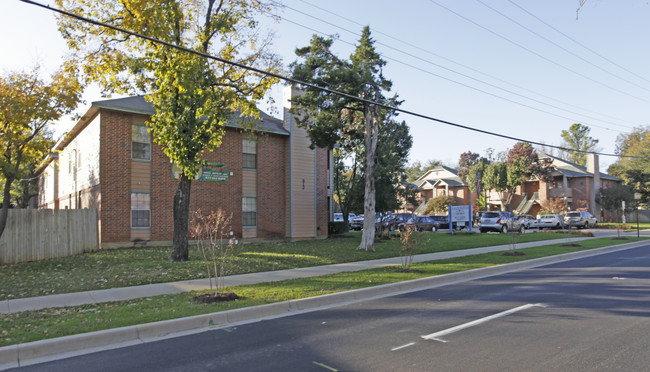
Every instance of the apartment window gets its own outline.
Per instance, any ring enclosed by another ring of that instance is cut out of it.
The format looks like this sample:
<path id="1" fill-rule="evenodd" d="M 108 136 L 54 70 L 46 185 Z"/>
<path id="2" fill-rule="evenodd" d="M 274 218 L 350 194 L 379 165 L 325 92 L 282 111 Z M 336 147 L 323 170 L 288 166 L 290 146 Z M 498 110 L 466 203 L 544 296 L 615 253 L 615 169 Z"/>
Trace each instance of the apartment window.
<path id="1" fill-rule="evenodd" d="M 248 169 L 257 169 L 257 140 L 254 138 L 243 138 L 243 168 Z"/>
<path id="2" fill-rule="evenodd" d="M 242 201 L 243 221 L 243 226 L 248 227 L 253 227 L 257 225 L 257 212 L 256 197 L 243 197 Z"/>
<path id="3" fill-rule="evenodd" d="M 146 227 L 150 227 L 150 193 L 131 193 L 131 226 L 141 228 Z"/>
<path id="4" fill-rule="evenodd" d="M 151 138 L 146 126 L 138 124 L 132 124 L 132 158 L 140 160 L 151 160 Z"/>

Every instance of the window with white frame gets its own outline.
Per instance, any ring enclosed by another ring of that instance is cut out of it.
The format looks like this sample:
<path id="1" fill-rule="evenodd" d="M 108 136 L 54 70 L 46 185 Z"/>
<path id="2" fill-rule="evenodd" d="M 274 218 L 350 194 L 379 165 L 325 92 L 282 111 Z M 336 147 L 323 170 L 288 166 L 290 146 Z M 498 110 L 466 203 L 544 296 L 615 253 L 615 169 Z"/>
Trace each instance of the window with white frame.
<path id="1" fill-rule="evenodd" d="M 141 193 L 135 192 L 131 194 L 131 226 L 137 228 L 145 228 L 150 227 L 150 193 Z"/>
<path id="2" fill-rule="evenodd" d="M 242 199 L 243 223 L 243 227 L 253 227 L 257 226 L 257 206 L 256 197 L 244 196 Z"/>
<path id="3" fill-rule="evenodd" d="M 143 160 L 151 160 L 151 137 L 145 125 L 137 124 L 132 124 L 132 159 Z"/>
<path id="4" fill-rule="evenodd" d="M 243 138 L 243 161 L 242 166 L 246 169 L 257 169 L 257 142 L 256 138 Z"/>

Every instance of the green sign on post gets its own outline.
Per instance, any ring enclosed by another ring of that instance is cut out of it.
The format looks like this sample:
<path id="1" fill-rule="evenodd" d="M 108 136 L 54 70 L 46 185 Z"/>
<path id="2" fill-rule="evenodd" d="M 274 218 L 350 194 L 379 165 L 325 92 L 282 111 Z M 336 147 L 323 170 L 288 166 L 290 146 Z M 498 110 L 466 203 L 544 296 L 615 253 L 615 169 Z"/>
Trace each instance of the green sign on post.
<path id="1" fill-rule="evenodd" d="M 203 166 L 194 179 L 201 181 L 229 181 L 229 164 L 212 163 L 208 163 Z M 178 179 L 180 172 L 180 168 L 173 162 L 171 175 L 173 179 Z"/>

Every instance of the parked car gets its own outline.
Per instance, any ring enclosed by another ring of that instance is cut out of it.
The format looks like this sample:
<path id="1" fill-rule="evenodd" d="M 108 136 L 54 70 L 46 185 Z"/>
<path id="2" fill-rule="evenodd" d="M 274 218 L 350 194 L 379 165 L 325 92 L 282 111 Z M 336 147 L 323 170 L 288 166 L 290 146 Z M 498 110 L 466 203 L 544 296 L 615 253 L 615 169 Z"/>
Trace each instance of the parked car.
<path id="1" fill-rule="evenodd" d="M 524 215 L 522 215 L 518 218 L 520 223 L 524 226 L 525 229 L 530 229 L 539 228 L 539 223 L 537 219 L 533 216 L 528 214 Z"/>
<path id="2" fill-rule="evenodd" d="M 383 219 L 382 224 L 383 228 L 387 229 L 391 231 L 396 230 L 400 224 L 405 223 L 409 219 L 415 216 L 413 213 L 399 213 L 393 214 L 388 216 L 387 218 Z"/>
<path id="3" fill-rule="evenodd" d="M 358 215 L 349 218 L 350 228 L 350 230 L 361 230 L 363 229 L 364 221 L 364 215 L 362 214 L 363 215 Z"/>
<path id="4" fill-rule="evenodd" d="M 449 216 L 429 216 L 431 217 L 436 221 L 438 222 L 440 231 L 441 230 L 449 230 Z M 458 222 L 454 222 L 452 226 L 454 230 L 460 230 L 459 225 L 458 227 Z"/>
<path id="5" fill-rule="evenodd" d="M 484 212 L 479 221 L 479 231 L 482 233 L 490 231 L 502 232 L 505 233 L 511 231 L 517 231 L 524 232 L 525 228 L 512 212 L 503 212 L 498 211 L 494 212 Z"/>
<path id="6" fill-rule="evenodd" d="M 552 214 L 547 214 L 538 216 L 539 226 L 540 229 L 546 228 L 559 229 L 564 227 L 564 218 L 562 215 Z"/>
<path id="7" fill-rule="evenodd" d="M 578 228 L 584 228 L 595 227 L 597 224 L 597 219 L 590 213 L 586 211 L 573 211 L 568 213 L 564 219 L 565 225 Z"/>
<path id="8" fill-rule="evenodd" d="M 400 230 L 402 231 L 408 227 L 413 227 L 417 231 L 431 231 L 435 232 L 440 229 L 439 222 L 435 220 L 432 216 L 414 216 L 406 221 L 406 222 L 400 225 Z"/>

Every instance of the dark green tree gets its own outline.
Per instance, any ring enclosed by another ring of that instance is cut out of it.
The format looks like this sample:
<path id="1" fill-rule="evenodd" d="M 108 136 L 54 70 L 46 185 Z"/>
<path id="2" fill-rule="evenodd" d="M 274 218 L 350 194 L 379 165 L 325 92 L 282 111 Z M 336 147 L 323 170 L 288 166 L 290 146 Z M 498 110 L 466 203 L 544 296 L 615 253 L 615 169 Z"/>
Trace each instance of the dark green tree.
<path id="1" fill-rule="evenodd" d="M 626 185 L 616 184 L 606 188 L 600 189 L 599 193 L 596 198 L 596 201 L 605 209 L 614 215 L 619 219 L 622 215 L 622 203 L 624 200 L 626 208 L 625 212 L 633 211 L 636 205 L 636 201 L 634 198 L 634 189 Z"/>
<path id="2" fill-rule="evenodd" d="M 380 128 L 394 116 L 394 111 L 386 109 L 383 105 L 395 107 L 399 104 L 396 97 L 387 98 L 385 94 L 390 91 L 392 83 L 383 76 L 382 68 L 386 63 L 376 51 L 369 27 L 365 27 L 355 51 L 348 60 L 342 60 L 331 51 L 332 39 L 327 39 L 314 35 L 309 46 L 295 50 L 300 62 L 292 62 L 293 78 L 347 94 L 348 96 L 332 94 L 311 86 L 303 86 L 304 94 L 292 99 L 292 110 L 296 115 L 298 123 L 306 128 L 313 145 L 321 147 L 334 148 L 336 144 L 347 151 L 354 152 L 359 155 L 359 149 L 363 148 L 364 181 L 364 228 L 359 250 L 374 250 L 376 203 L 376 187 L 375 170 L 377 162 L 377 146 Z M 382 106 L 372 103 L 379 102 Z M 307 113 L 304 117 L 301 112 Z"/>
<path id="3" fill-rule="evenodd" d="M 650 126 L 635 128 L 631 133 L 618 135 L 616 149 L 616 154 L 627 156 L 636 156 L 634 157 L 622 157 L 608 168 L 608 173 L 623 179 L 626 185 L 632 186 L 633 191 L 641 194 L 641 202 L 646 203 L 650 202 Z"/>
<path id="4" fill-rule="evenodd" d="M 577 123 L 573 123 L 568 130 L 564 130 L 560 133 L 563 140 L 562 146 L 570 149 L 568 152 L 567 160 L 583 166 L 586 166 L 586 152 L 572 151 L 571 150 L 592 151 L 596 151 L 596 146 L 600 140 L 589 137 L 590 127 Z"/>

